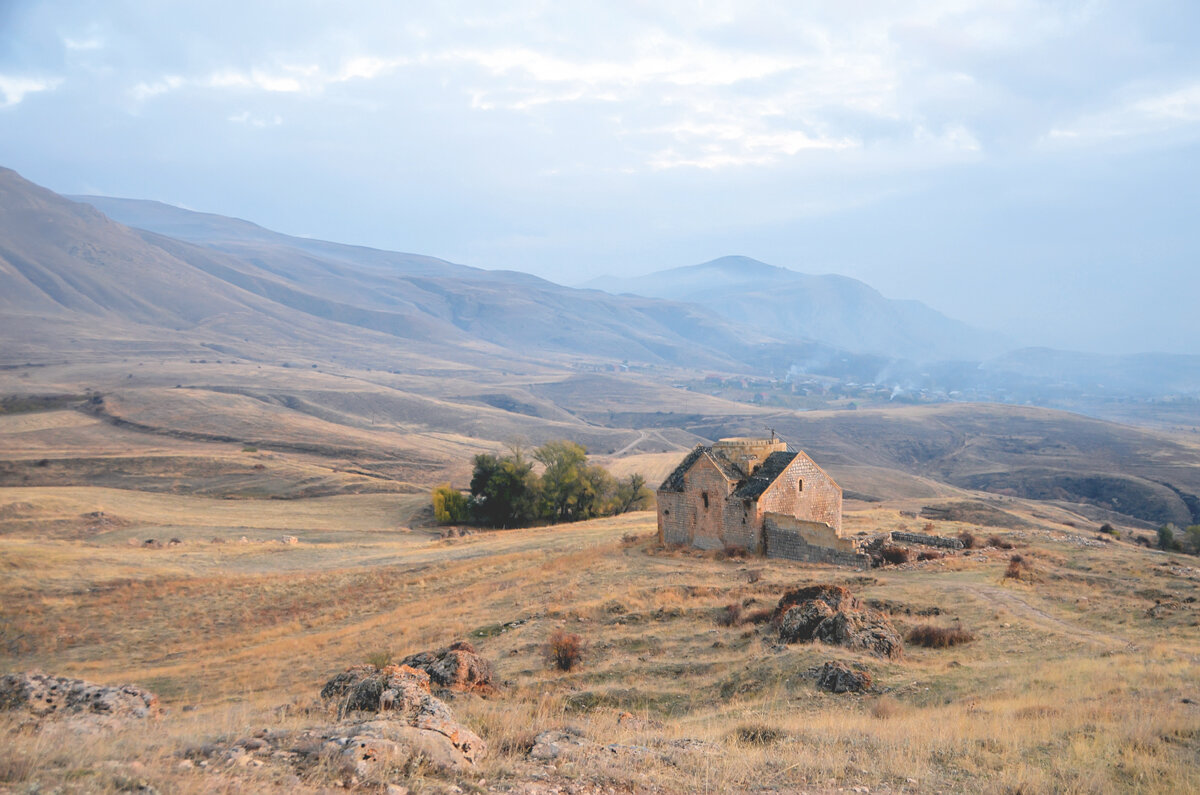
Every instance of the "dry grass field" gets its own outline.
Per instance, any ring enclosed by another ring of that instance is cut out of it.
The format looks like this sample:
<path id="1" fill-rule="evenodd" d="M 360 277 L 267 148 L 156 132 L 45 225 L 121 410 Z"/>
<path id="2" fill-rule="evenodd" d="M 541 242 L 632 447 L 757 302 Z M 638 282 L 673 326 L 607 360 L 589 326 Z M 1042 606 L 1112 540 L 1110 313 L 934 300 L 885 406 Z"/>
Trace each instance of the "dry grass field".
<path id="1" fill-rule="evenodd" d="M 384 652 L 398 657 L 465 638 L 494 663 L 503 686 L 492 696 L 459 696 L 450 703 L 458 718 L 486 739 L 492 751 L 479 766 L 457 777 L 410 769 L 405 783 L 412 791 L 769 791 L 1050 792 L 1186 792 L 1200 790 L 1200 573 L 1194 558 L 1158 553 L 1124 542 L 1101 543 L 1079 518 L 1015 501 L 1005 508 L 1022 521 L 1019 530 L 938 522 L 935 532 L 999 534 L 1016 550 L 986 549 L 866 572 L 663 549 L 654 542 L 654 515 L 643 513 L 575 525 L 442 538 L 409 522 L 423 497 L 376 493 L 283 501 L 226 500 L 86 487 L 26 487 L 0 490 L 0 670 L 43 670 L 107 683 L 134 682 L 158 693 L 168 712 L 155 723 L 78 743 L 49 733 L 6 733 L 0 756 L 0 790 L 105 792 L 128 788 L 129 775 L 164 792 L 319 791 L 335 782 L 312 773 L 297 781 L 283 768 L 181 769 L 182 753 L 196 745 L 314 721 L 296 706 L 309 705 L 330 674 Z M 970 629 L 976 641 L 945 650 L 908 645 L 903 660 L 889 661 L 822 644 L 781 646 L 769 624 L 719 625 L 723 606 L 771 607 L 787 587 L 820 582 L 840 583 L 887 609 L 902 632 L 922 622 Z M 870 695 L 834 695 L 816 689 L 810 671 L 830 659 L 865 666 L 876 682 Z M 565 727 L 598 744 L 553 763 L 532 762 L 525 756 L 537 732 Z M 900 514 L 906 503 L 853 504 L 846 522 L 851 533 L 924 525 Z M 582 665 L 566 674 L 548 668 L 541 652 L 548 635 L 558 627 L 581 634 L 587 645 Z M 70 538 L 47 538 L 31 529 L 30 518 L 60 520 L 100 511 L 104 516 Z M 1033 563 L 1021 580 L 1003 578 L 1013 551 Z M 181 540 L 175 547 L 144 548 L 146 538 Z"/>

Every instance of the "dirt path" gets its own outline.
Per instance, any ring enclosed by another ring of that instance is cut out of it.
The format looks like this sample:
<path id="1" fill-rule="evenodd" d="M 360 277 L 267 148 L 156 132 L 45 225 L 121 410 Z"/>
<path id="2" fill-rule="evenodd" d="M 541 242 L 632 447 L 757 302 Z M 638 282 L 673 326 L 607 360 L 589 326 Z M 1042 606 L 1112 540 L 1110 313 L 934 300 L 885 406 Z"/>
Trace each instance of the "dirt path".
<path id="1" fill-rule="evenodd" d="M 637 430 L 638 438 L 611 454 L 614 457 L 618 457 L 627 453 L 645 441 L 649 436 L 645 430 Z"/>
<path id="2" fill-rule="evenodd" d="M 638 429 L 638 438 L 611 454 L 610 455 L 614 458 L 622 456 L 632 451 L 644 442 L 651 441 L 661 444 L 669 451 L 680 451 L 685 452 L 691 449 L 688 447 L 672 441 L 665 438 L 659 430 L 646 430 Z"/>
<path id="3" fill-rule="evenodd" d="M 963 583 L 952 586 L 954 589 L 970 593 L 997 607 L 1004 607 L 1019 618 L 1047 630 L 1076 639 L 1108 646 L 1135 646 L 1133 642 L 1126 638 L 1093 630 L 1052 615 L 1027 601 L 1021 594 L 1000 586 Z"/>

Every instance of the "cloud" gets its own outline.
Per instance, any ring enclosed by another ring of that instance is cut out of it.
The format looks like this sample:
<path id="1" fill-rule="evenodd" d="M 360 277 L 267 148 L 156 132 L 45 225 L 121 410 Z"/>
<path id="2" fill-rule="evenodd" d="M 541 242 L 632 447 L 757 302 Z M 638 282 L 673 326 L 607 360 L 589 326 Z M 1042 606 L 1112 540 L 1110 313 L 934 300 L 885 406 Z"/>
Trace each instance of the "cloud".
<path id="1" fill-rule="evenodd" d="M 63 45 L 68 51 L 77 52 L 97 50 L 103 49 L 105 45 L 104 40 L 98 36 L 89 36 L 82 38 L 75 38 L 66 36 L 62 39 Z"/>
<path id="2" fill-rule="evenodd" d="M 1200 81 L 1169 90 L 1155 92 L 1122 103 L 1100 112 L 1081 116 L 1066 125 L 1053 127 L 1044 138 L 1048 142 L 1060 143 L 1091 144 L 1108 140 L 1138 137 L 1153 137 L 1181 129 L 1194 128 L 1200 130 Z"/>
<path id="3" fill-rule="evenodd" d="M 141 102 L 178 89 L 186 83 L 185 79 L 177 75 L 167 75 L 153 82 L 141 82 L 130 88 L 130 94 L 136 101 Z"/>
<path id="4" fill-rule="evenodd" d="M 166 93 L 189 87 L 213 90 L 237 90 L 292 94 L 319 94 L 331 86 L 357 80 L 373 80 L 405 63 L 404 58 L 385 58 L 360 55 L 345 58 L 335 67 L 329 68 L 314 64 L 284 64 L 271 68 L 260 67 L 242 68 L 225 67 L 214 70 L 202 77 L 185 78 L 179 75 L 167 75 L 153 81 L 137 83 L 129 92 L 136 101 L 142 102 Z"/>
<path id="5" fill-rule="evenodd" d="M 258 114 L 254 114 L 249 111 L 244 111 L 231 115 L 226 119 L 230 122 L 244 125 L 256 128 L 262 128 L 278 126 L 282 125 L 283 121 L 282 117 L 278 114 L 264 115 Z"/>
<path id="6" fill-rule="evenodd" d="M 6 75 L 0 74 L 0 108 L 12 107 L 22 102 L 26 95 L 41 92 L 54 90 L 63 83 L 63 78 L 34 78 Z"/>

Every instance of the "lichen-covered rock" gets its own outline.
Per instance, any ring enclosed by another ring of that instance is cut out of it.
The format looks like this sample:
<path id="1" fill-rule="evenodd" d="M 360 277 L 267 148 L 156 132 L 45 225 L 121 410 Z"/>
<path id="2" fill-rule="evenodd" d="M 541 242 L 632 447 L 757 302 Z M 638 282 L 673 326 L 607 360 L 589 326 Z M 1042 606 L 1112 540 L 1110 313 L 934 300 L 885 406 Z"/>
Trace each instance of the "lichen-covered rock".
<path id="1" fill-rule="evenodd" d="M 471 762 L 446 735 L 387 719 L 379 719 L 326 725 L 293 731 L 264 729 L 254 736 L 229 743 L 204 744 L 186 751 L 184 761 L 193 769 L 197 767 L 214 770 L 275 765 L 301 773 L 317 769 L 338 774 L 345 783 L 382 782 L 411 763 L 417 762 L 439 772 L 452 772 L 467 767 Z"/>
<path id="2" fill-rule="evenodd" d="M 478 736 L 457 722 L 446 704 L 431 694 L 429 674 L 405 665 L 390 665 L 380 670 L 368 664 L 354 667 L 331 678 L 322 689 L 321 697 L 336 707 L 339 718 L 353 711 L 376 712 L 382 718 L 424 731 L 433 732 L 445 737 L 465 761 L 473 762 L 486 754 L 486 745 Z"/>
<path id="3" fill-rule="evenodd" d="M 861 692 L 870 689 L 872 682 L 870 674 L 865 671 L 851 668 L 843 662 L 830 661 L 823 664 L 817 673 L 817 686 L 822 689 L 834 693 Z"/>
<path id="4" fill-rule="evenodd" d="M 489 693 L 495 691 L 493 668 L 489 661 L 479 655 L 469 642 L 459 641 L 446 648 L 414 654 L 402 660 L 400 664 L 425 671 L 435 686 L 458 692 Z"/>
<path id="5" fill-rule="evenodd" d="M 825 601 L 813 600 L 788 609 L 783 615 L 780 624 L 780 638 L 787 643 L 813 639 L 816 632 L 822 623 L 837 614 Z"/>
<path id="6" fill-rule="evenodd" d="M 0 676 L 0 710 L 23 713 L 34 721 L 61 721 L 82 729 L 117 728 L 131 721 L 154 717 L 160 714 L 157 696 L 147 690 L 131 685 L 108 686 L 71 678 L 29 672 Z"/>
<path id="7" fill-rule="evenodd" d="M 868 608 L 858 612 L 839 612 L 820 624 L 813 633 L 813 639 L 830 644 L 865 650 L 889 659 L 900 659 L 903 655 L 903 643 L 901 637 L 888 618 L 881 613 Z"/>
<path id="8" fill-rule="evenodd" d="M 448 737 L 436 732 L 399 724 L 388 720 L 380 720 L 342 726 L 333 731 L 326 731 L 322 752 L 324 759 L 340 765 L 343 771 L 365 779 L 371 777 L 386 767 L 398 768 L 414 758 L 419 758 L 426 764 L 440 771 L 460 769 L 473 760 L 467 759 Z"/>
<path id="9" fill-rule="evenodd" d="M 864 606 L 844 587 L 829 585 L 819 585 L 792 590 L 785 593 L 774 613 L 781 640 L 786 643 L 806 642 L 816 640 L 831 644 L 861 649 L 892 659 L 902 657 L 903 645 L 899 634 L 884 614 Z"/>
<path id="10" fill-rule="evenodd" d="M 829 607 L 832 612 L 861 609 L 861 604 L 846 587 L 829 584 L 819 584 L 789 590 L 785 592 L 775 610 L 774 615 L 779 618 L 792 607 L 810 602 L 820 602 Z"/>

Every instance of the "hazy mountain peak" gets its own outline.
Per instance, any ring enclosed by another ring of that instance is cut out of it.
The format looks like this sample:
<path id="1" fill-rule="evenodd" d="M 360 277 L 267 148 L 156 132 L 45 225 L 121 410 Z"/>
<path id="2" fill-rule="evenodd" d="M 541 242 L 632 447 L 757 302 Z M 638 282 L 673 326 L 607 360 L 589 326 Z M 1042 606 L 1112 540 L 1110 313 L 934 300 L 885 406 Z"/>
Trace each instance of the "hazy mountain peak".
<path id="1" fill-rule="evenodd" d="M 666 272 L 687 273 L 704 273 L 723 274 L 731 278 L 746 281 L 767 278 L 793 278 L 803 275 L 789 269 L 768 264 L 750 257 L 739 255 L 727 255 L 697 265 L 680 267 Z"/>
<path id="2" fill-rule="evenodd" d="M 746 256 L 729 255 L 696 265 L 673 268 L 633 278 L 600 277 L 584 285 L 608 291 L 699 303 L 732 321 L 776 337 L 814 341 L 851 351 L 917 360 L 986 358 L 1009 347 L 1000 335 L 975 329 L 940 313 L 916 300 L 889 300 L 872 287 L 853 278 L 833 274 L 811 275 L 765 263 Z"/>

